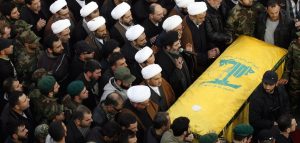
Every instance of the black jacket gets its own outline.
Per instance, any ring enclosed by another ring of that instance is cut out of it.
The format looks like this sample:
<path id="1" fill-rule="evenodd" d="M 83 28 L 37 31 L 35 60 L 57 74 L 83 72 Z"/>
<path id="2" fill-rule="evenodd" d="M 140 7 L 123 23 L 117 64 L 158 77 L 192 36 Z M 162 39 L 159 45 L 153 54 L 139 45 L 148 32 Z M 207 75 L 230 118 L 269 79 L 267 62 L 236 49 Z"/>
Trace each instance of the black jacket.
<path id="1" fill-rule="evenodd" d="M 9 123 L 16 123 L 21 122 L 25 124 L 26 128 L 27 130 L 28 128 L 28 142 L 30 143 L 34 141 L 34 132 L 35 124 L 34 120 L 30 111 L 30 109 L 25 110 L 24 113 L 25 114 L 27 118 L 19 114 L 12 110 L 9 106 L 9 104 L 6 104 L 1 115 L 2 132 L 1 136 L 6 138 L 7 136 L 8 138 L 8 132 L 7 132 L 10 127 L 9 128 Z"/>
<path id="2" fill-rule="evenodd" d="M 274 44 L 277 46 L 287 49 L 290 44 L 291 41 L 296 37 L 295 34 L 296 29 L 294 27 L 294 23 L 291 19 L 290 20 L 285 12 L 286 11 L 280 11 L 280 16 L 279 23 L 275 30 L 274 35 Z M 265 32 L 266 28 L 266 24 L 267 18 L 268 17 L 267 13 L 263 13 L 261 14 L 260 14 L 257 20 L 255 35 L 255 37 L 259 39 L 264 41 Z"/>
<path id="3" fill-rule="evenodd" d="M 207 31 L 208 40 L 213 43 L 220 48 L 225 48 L 225 43 L 229 42 L 231 37 L 230 36 L 230 35 L 226 33 L 225 29 L 226 21 L 228 13 L 228 9 L 224 1 L 219 8 L 218 10 L 217 10 L 212 7 L 207 3 L 207 8 L 208 6 L 207 13 L 205 21 L 205 24 Z"/>
<path id="4" fill-rule="evenodd" d="M 260 131 L 260 130 L 265 129 L 269 129 L 273 127 L 274 123 L 275 120 L 276 122 L 279 116 L 289 112 L 289 101 L 288 96 L 283 86 L 281 86 L 275 87 L 274 92 L 272 95 L 266 93 L 264 89 L 262 84 L 260 84 L 257 88 L 252 94 L 250 98 L 249 115 L 249 120 L 250 124 L 254 127 L 255 131 L 254 135 Z"/>
<path id="5" fill-rule="evenodd" d="M 66 143 L 85 143 L 86 141 L 82 134 L 81 133 L 78 129 L 74 122 L 75 121 L 70 121 L 68 125 L 67 126 L 67 130 Z"/>

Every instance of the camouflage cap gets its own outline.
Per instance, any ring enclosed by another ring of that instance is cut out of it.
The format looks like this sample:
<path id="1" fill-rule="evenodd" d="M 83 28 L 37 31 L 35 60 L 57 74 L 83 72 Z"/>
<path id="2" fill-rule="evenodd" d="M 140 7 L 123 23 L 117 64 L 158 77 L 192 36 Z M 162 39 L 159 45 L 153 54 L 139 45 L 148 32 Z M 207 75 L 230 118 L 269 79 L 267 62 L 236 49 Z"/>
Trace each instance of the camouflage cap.
<path id="1" fill-rule="evenodd" d="M 27 31 L 31 30 L 32 25 L 28 24 L 26 21 L 22 20 L 17 20 L 14 24 L 16 28 L 16 32 L 18 33 L 22 33 L 23 31 Z"/>
<path id="2" fill-rule="evenodd" d="M 24 43 L 33 44 L 33 43 L 38 44 L 41 38 L 36 35 L 35 33 L 30 30 L 26 31 L 23 31 L 19 36 L 20 40 L 24 45 Z"/>
<path id="3" fill-rule="evenodd" d="M 47 119 L 51 121 L 51 120 L 55 118 L 55 116 L 56 116 L 64 112 L 64 106 L 59 104 L 53 104 L 51 105 L 50 105 L 46 108 L 43 110 L 44 114 L 47 118 Z"/>
<path id="4" fill-rule="evenodd" d="M 42 124 L 38 125 L 35 129 L 34 134 L 35 137 L 40 138 L 44 138 L 45 139 L 48 134 L 48 132 L 49 126 L 46 124 Z"/>
<path id="5" fill-rule="evenodd" d="M 131 84 L 136 78 L 135 76 L 131 74 L 130 70 L 126 67 L 121 67 L 117 68 L 114 74 L 115 79 L 120 80 L 126 83 Z"/>

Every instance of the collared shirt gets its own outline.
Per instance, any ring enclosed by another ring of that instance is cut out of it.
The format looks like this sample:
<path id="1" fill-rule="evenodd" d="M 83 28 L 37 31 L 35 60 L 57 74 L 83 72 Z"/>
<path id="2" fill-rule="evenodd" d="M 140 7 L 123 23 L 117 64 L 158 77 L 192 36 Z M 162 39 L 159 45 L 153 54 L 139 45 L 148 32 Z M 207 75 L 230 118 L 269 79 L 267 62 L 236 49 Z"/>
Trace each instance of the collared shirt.
<path id="1" fill-rule="evenodd" d="M 104 44 L 104 40 L 102 39 L 96 38 L 96 40 L 100 42 L 102 44 Z"/>
<path id="2" fill-rule="evenodd" d="M 159 87 L 154 87 L 149 85 L 149 87 L 155 91 L 160 97 L 161 95 L 159 89 Z"/>

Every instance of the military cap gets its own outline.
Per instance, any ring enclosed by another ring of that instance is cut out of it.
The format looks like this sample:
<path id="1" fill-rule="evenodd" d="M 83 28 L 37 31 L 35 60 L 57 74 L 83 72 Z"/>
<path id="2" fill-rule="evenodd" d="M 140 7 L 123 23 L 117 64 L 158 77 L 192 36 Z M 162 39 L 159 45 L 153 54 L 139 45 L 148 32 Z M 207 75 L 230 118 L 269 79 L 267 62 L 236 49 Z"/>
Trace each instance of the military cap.
<path id="1" fill-rule="evenodd" d="M 43 93 L 47 93 L 51 91 L 53 88 L 56 82 L 55 78 L 52 76 L 45 75 L 47 76 L 43 76 L 38 82 L 38 86 L 39 90 Z"/>
<path id="2" fill-rule="evenodd" d="M 82 81 L 78 80 L 72 82 L 68 85 L 67 90 L 68 94 L 71 96 L 77 96 L 84 88 L 84 83 Z"/>
<path id="3" fill-rule="evenodd" d="M 35 33 L 30 30 L 28 31 L 24 31 L 20 34 L 19 38 L 20 36 L 20 40 L 24 45 L 24 43 L 33 44 L 33 43 L 38 44 L 41 38 L 38 37 Z"/>
<path id="4" fill-rule="evenodd" d="M 34 136 L 38 138 L 42 138 L 45 139 L 48 134 L 48 132 L 49 126 L 46 124 L 42 124 L 38 125 L 35 129 L 34 134 Z"/>
<path id="5" fill-rule="evenodd" d="M 199 141 L 199 143 L 215 143 L 218 139 L 218 135 L 215 133 L 210 133 L 200 136 Z"/>
<path id="6" fill-rule="evenodd" d="M 132 83 L 136 78 L 135 76 L 131 74 L 129 69 L 126 67 L 121 67 L 117 68 L 114 74 L 115 79 L 120 80 L 127 83 Z"/>
<path id="7" fill-rule="evenodd" d="M 254 130 L 252 126 L 247 124 L 240 124 L 236 126 L 233 131 L 235 135 L 246 137 L 247 136 L 252 135 Z"/>

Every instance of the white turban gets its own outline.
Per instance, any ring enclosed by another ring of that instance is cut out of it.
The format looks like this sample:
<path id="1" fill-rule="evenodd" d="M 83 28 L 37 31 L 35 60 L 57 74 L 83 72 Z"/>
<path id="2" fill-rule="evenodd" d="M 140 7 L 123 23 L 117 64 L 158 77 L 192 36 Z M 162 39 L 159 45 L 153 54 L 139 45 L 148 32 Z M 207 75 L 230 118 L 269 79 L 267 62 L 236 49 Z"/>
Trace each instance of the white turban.
<path id="1" fill-rule="evenodd" d="M 149 99 L 151 95 L 151 92 L 149 87 L 144 85 L 138 85 L 130 87 L 127 91 L 127 96 L 130 101 L 136 103 L 141 103 Z"/>
<path id="2" fill-rule="evenodd" d="M 160 73 L 161 73 L 162 69 L 158 64 L 153 64 L 149 65 L 143 68 L 141 72 L 144 79 L 150 79 Z"/>
<path id="3" fill-rule="evenodd" d="M 144 30 L 144 29 L 141 25 L 137 24 L 137 25 L 132 26 L 128 29 L 127 30 L 125 34 L 126 37 L 129 41 L 133 41 L 137 39 L 137 38 L 143 34 Z"/>
<path id="4" fill-rule="evenodd" d="M 195 2 L 193 3 L 192 3 L 188 5 L 187 10 L 190 16 L 191 15 L 196 15 L 201 14 L 205 12 L 206 12 L 207 8 L 207 6 L 205 2 Z"/>
<path id="5" fill-rule="evenodd" d="M 167 32 L 173 30 L 182 23 L 182 19 L 181 17 L 177 15 L 174 15 L 169 17 L 164 21 L 162 26 L 165 31 Z"/>
<path id="6" fill-rule="evenodd" d="M 146 61 L 153 53 L 153 50 L 149 47 L 147 46 L 137 52 L 135 55 L 135 59 L 138 63 L 142 63 Z"/>
<path id="7" fill-rule="evenodd" d="M 53 3 L 51 5 L 49 9 L 53 14 L 57 13 L 57 12 L 67 5 L 67 2 L 64 0 L 58 0 Z"/>
<path id="8" fill-rule="evenodd" d="M 100 16 L 97 17 L 91 20 L 87 23 L 87 26 L 90 31 L 95 31 L 100 27 L 104 25 L 105 23 L 106 22 L 104 17 Z"/>
<path id="9" fill-rule="evenodd" d="M 81 8 L 80 13 L 82 17 L 85 17 L 92 13 L 92 12 L 98 8 L 98 6 L 96 2 L 92 1 L 91 2 Z"/>
<path id="10" fill-rule="evenodd" d="M 111 12 L 112 19 L 113 18 L 116 20 L 120 19 L 120 18 L 128 12 L 131 8 L 129 4 L 125 2 L 122 2 L 122 3 L 116 6 Z"/>
<path id="11" fill-rule="evenodd" d="M 55 22 L 51 25 L 51 28 L 54 34 L 57 34 L 61 32 L 67 28 L 71 26 L 70 20 L 68 19 L 62 19 L 64 20 L 59 20 Z"/>
<path id="12" fill-rule="evenodd" d="M 196 0 L 175 0 L 177 6 L 181 8 L 187 8 L 187 7 L 189 4 L 194 2 Z"/>

